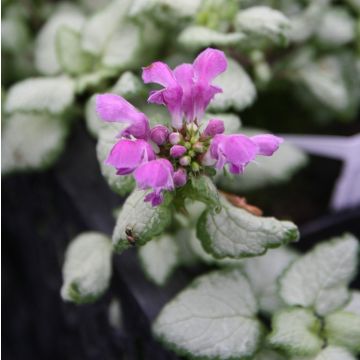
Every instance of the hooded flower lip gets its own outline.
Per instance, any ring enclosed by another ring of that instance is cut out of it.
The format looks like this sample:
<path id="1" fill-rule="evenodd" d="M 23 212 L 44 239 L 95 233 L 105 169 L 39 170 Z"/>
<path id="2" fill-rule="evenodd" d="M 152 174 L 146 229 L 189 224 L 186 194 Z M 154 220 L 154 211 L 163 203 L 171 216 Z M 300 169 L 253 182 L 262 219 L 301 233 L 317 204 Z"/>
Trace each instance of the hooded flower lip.
<path id="1" fill-rule="evenodd" d="M 129 123 L 129 126 L 121 132 L 121 135 L 127 137 L 133 136 L 139 139 L 147 139 L 149 135 L 149 121 L 145 114 L 138 110 L 122 97 L 114 94 L 102 94 L 96 96 L 96 111 L 101 119 L 107 122 L 112 122 Z"/>
<path id="2" fill-rule="evenodd" d="M 215 166 L 217 169 L 221 169 L 227 164 L 229 164 L 229 169 L 231 173 L 236 174 L 242 173 L 248 163 L 254 160 L 257 155 L 261 155 L 270 156 L 278 149 L 279 145 L 282 141 L 282 139 L 276 136 L 269 134 L 255 136 L 250 138 L 244 135 L 238 134 L 233 135 L 217 135 L 214 137 L 210 146 L 210 154 L 212 158 L 216 160 Z"/>
<path id="3" fill-rule="evenodd" d="M 118 175 L 124 175 L 132 173 L 134 170 L 142 164 L 155 159 L 155 153 L 151 147 L 146 141 L 142 140 L 132 140 L 122 139 L 116 143 L 112 149 L 106 161 L 106 163 L 116 168 Z"/>
<path id="4" fill-rule="evenodd" d="M 204 114 L 205 110 L 209 103 L 216 94 L 222 91 L 219 87 L 210 84 L 212 80 L 226 70 L 227 66 L 227 61 L 223 52 L 219 50 L 209 48 L 200 53 L 193 64 L 181 64 L 172 71 L 167 65 L 161 62 L 155 62 L 149 66 L 143 69 L 142 77 L 145 83 L 156 83 L 162 85 L 163 89 L 151 92 L 148 102 L 166 105 L 172 116 L 172 124 L 174 128 L 179 129 L 182 127 L 182 118 L 184 117 L 187 122 L 192 122 L 196 120 L 200 120 Z"/>
<path id="5" fill-rule="evenodd" d="M 148 189 L 152 189 L 153 191 L 145 197 L 145 201 L 150 201 L 152 204 L 152 206 L 156 206 L 162 203 L 163 199 L 163 191 L 167 190 L 171 191 L 175 189 L 173 177 L 174 171 L 172 164 L 166 159 L 158 159 L 143 164 L 135 170 L 134 175 L 135 179 L 137 183 L 138 187 L 144 190 Z"/>

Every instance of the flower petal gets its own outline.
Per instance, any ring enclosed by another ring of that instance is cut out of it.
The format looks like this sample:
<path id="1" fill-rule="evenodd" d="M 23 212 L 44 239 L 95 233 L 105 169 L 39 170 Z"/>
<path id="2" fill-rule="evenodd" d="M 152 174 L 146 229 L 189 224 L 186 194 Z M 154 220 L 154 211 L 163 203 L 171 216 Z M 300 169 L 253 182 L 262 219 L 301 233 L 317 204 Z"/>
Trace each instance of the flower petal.
<path id="1" fill-rule="evenodd" d="M 148 137 L 149 129 L 149 121 L 145 114 L 139 111 L 132 105 L 122 97 L 114 94 L 102 94 L 96 96 L 96 111 L 101 119 L 108 122 L 127 122 L 131 125 L 123 131 L 122 135 L 127 136 L 132 135 L 137 138 L 142 138 L 146 139 Z"/>
<path id="2" fill-rule="evenodd" d="M 271 156 L 279 147 L 279 146 L 283 141 L 283 139 L 279 137 L 269 134 L 264 134 L 260 135 L 256 135 L 251 137 L 252 141 L 257 144 L 258 148 L 258 155 Z"/>
<path id="3" fill-rule="evenodd" d="M 208 48 L 199 54 L 195 60 L 193 64 L 195 74 L 199 80 L 204 81 L 209 83 L 217 76 L 226 70 L 227 66 L 227 61 L 225 55 L 222 51 L 216 49 Z"/>
<path id="4" fill-rule="evenodd" d="M 161 85 L 165 87 L 176 86 L 177 84 L 174 75 L 172 71 L 168 66 L 168 65 L 162 62 L 158 61 L 148 66 L 143 68 L 142 77 L 144 83 L 156 83 Z"/>

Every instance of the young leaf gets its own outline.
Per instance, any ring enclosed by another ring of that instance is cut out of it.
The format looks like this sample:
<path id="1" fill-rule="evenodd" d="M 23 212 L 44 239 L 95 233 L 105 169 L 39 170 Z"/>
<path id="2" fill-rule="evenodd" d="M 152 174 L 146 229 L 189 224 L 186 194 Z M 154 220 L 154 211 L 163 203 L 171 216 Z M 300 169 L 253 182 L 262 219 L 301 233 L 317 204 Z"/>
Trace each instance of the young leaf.
<path id="1" fill-rule="evenodd" d="M 116 137 L 120 132 L 124 125 L 114 123 L 103 126 L 102 121 L 98 118 L 98 126 L 95 121 L 97 117 L 96 112 L 90 113 L 89 109 L 89 115 L 86 117 L 87 125 L 91 132 L 99 131 L 98 141 L 96 150 L 101 172 L 111 189 L 119 195 L 123 196 L 131 192 L 135 186 L 135 181 L 131 175 L 121 176 L 117 175 L 117 170 L 113 167 L 104 163 L 114 145 L 117 141 Z M 90 102 L 89 108 L 92 106 Z"/>
<path id="2" fill-rule="evenodd" d="M 110 239 L 106 236 L 100 233 L 92 232 L 85 232 L 76 237 L 70 244 L 66 252 L 65 261 L 63 268 L 63 285 L 61 289 L 61 295 L 64 300 L 74 302 L 78 304 L 92 302 L 102 295 L 109 285 L 111 274 L 111 255 L 112 251 Z"/>
<path id="3" fill-rule="evenodd" d="M 248 278 L 254 293 L 258 301 L 260 310 L 266 313 L 273 313 L 285 305 L 278 294 L 277 281 L 278 278 L 289 264 L 297 258 L 297 254 L 292 250 L 285 247 L 282 247 L 277 249 L 268 251 L 265 255 L 243 260 L 242 264 L 245 274 Z"/>
<path id="4" fill-rule="evenodd" d="M 85 19 L 84 15 L 82 13 L 77 7 L 66 4 L 65 6 L 61 6 L 50 18 L 45 24 L 38 34 L 35 45 L 35 66 L 40 73 L 46 75 L 54 75 L 60 72 L 61 68 L 56 50 L 56 39 L 57 33 L 61 27 L 65 26 L 70 29 L 77 31 L 80 31 Z"/>
<path id="5" fill-rule="evenodd" d="M 179 42 L 186 47 L 197 50 L 205 47 L 214 46 L 230 46 L 237 45 L 247 37 L 243 33 L 239 32 L 229 33 L 224 33 L 202 26 L 189 26 L 182 31 L 179 36 Z"/>
<path id="6" fill-rule="evenodd" d="M 256 301 L 248 282 L 238 269 L 230 271 L 216 271 L 198 278 L 174 299 L 164 307 L 153 326 L 153 331 L 158 338 L 181 354 L 185 354 L 192 357 L 207 358 L 231 359 L 235 358 L 240 359 L 252 356 L 257 349 L 262 333 L 261 324 L 255 316 L 257 310 Z"/>
<path id="7" fill-rule="evenodd" d="M 323 345 L 323 341 L 320 337 L 321 324 L 319 319 L 309 310 L 297 308 L 282 310 L 274 316 L 272 322 L 272 329 L 273 329 L 268 338 L 269 342 L 272 346 L 281 350 L 292 356 L 307 356 L 316 355 L 321 349 Z"/>
<path id="8" fill-rule="evenodd" d="M 234 258 L 238 258 L 261 255 L 265 253 L 268 248 L 274 248 L 297 240 L 299 235 L 296 225 L 288 221 L 280 221 L 274 218 L 266 217 L 258 217 L 243 209 L 238 208 L 223 200 L 221 210 L 218 214 L 207 209 L 200 218 L 197 225 L 197 236 L 202 242 L 204 249 L 216 258 L 222 258 L 227 257 Z"/>
<path id="9" fill-rule="evenodd" d="M 284 301 L 289 305 L 297 305 L 305 307 L 312 307 L 318 315 L 323 315 L 335 310 L 343 305 L 349 298 L 349 293 L 347 286 L 355 272 L 357 264 L 358 241 L 352 234 L 346 234 L 341 237 L 335 238 L 330 241 L 317 245 L 314 249 L 294 262 L 285 272 L 280 279 L 280 294 Z"/>
<path id="10" fill-rule="evenodd" d="M 31 114 L 15 113 L 8 118 L 2 130 L 2 174 L 18 171 L 41 169 L 52 165 L 61 153 L 65 145 L 65 141 L 68 130 L 68 126 L 63 120 L 47 114 Z"/>
<path id="11" fill-rule="evenodd" d="M 145 191 L 135 190 L 126 200 L 118 216 L 112 239 L 114 247 L 117 252 L 121 252 L 133 245 L 139 245 L 141 246 L 153 238 L 161 234 L 170 223 L 172 217 L 172 213 L 168 206 L 168 200 L 165 199 L 164 203 L 156 207 L 152 207 L 150 203 L 144 201 Z"/>
<path id="12" fill-rule="evenodd" d="M 242 10 L 236 15 L 235 24 L 236 29 L 250 35 L 267 38 L 277 43 L 283 44 L 287 42 L 288 35 L 290 28 L 290 21 L 285 15 L 278 11 L 265 6 L 255 6 Z"/>
<path id="13" fill-rule="evenodd" d="M 329 344 L 345 348 L 351 351 L 356 353 L 360 353 L 360 314 L 353 313 L 348 311 L 344 309 L 333 313 L 326 316 L 324 329 L 326 338 Z"/>
<path id="14" fill-rule="evenodd" d="M 164 234 L 148 242 L 143 246 L 139 248 L 138 254 L 143 268 L 147 276 L 157 285 L 164 285 L 172 273 L 179 261 L 178 247 L 174 240 L 173 236 L 166 234 Z"/>
<path id="15" fill-rule="evenodd" d="M 58 58 L 60 63 L 63 70 L 70 75 L 76 75 L 84 73 L 90 69 L 93 63 L 93 59 L 91 55 L 83 51 L 81 47 L 81 42 L 80 33 L 70 28 L 63 26 L 58 30 L 56 38 L 56 46 Z"/>
<path id="16" fill-rule="evenodd" d="M 5 111 L 10 113 L 15 111 L 26 112 L 48 112 L 52 114 L 58 114 L 64 112 L 72 103 L 74 99 L 74 82 L 69 78 L 65 76 L 59 76 L 61 77 L 45 78 L 30 78 L 17 83 L 11 87 L 8 93 L 5 105 Z"/>
<path id="17" fill-rule="evenodd" d="M 349 352 L 345 349 L 340 347 L 333 346 L 329 346 L 325 348 L 318 354 L 318 355 L 310 359 L 305 359 L 308 360 L 356 360 L 356 358 Z"/>
<path id="18" fill-rule="evenodd" d="M 228 57 L 228 69 L 214 80 L 214 84 L 222 88 L 223 92 L 217 95 L 210 104 L 208 110 L 217 112 L 221 111 L 225 111 L 233 107 L 235 110 L 240 111 L 249 106 L 253 103 L 256 97 L 256 89 L 251 79 L 244 69 L 234 60 Z"/>
<path id="19" fill-rule="evenodd" d="M 85 24 L 83 29 L 82 44 L 83 49 L 91 54 L 100 56 L 106 48 L 110 38 L 114 33 L 125 17 L 131 3 L 131 0 L 114 0 L 101 10 L 93 15 Z"/>

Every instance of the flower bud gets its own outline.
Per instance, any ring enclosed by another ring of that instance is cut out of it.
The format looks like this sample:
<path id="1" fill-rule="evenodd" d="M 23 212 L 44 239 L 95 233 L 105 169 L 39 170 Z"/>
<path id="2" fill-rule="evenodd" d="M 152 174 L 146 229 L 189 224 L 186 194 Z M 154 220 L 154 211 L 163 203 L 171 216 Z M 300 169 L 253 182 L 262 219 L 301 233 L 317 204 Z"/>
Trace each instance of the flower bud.
<path id="1" fill-rule="evenodd" d="M 169 135 L 169 131 L 168 128 L 163 125 L 156 125 L 155 127 L 151 129 L 150 133 L 150 137 L 152 141 L 158 145 L 162 145 L 166 142 Z"/>
<path id="2" fill-rule="evenodd" d="M 209 137 L 213 137 L 218 134 L 222 134 L 225 130 L 223 121 L 216 119 L 210 119 L 203 133 L 204 136 Z"/>
<path id="3" fill-rule="evenodd" d="M 171 133 L 170 133 L 169 137 L 169 141 L 172 145 L 176 145 L 180 143 L 181 142 L 183 138 L 181 134 L 177 132 L 173 132 Z"/>
<path id="4" fill-rule="evenodd" d="M 195 171 L 199 171 L 200 169 L 200 165 L 196 162 L 192 162 L 191 165 L 192 170 Z"/>
<path id="5" fill-rule="evenodd" d="M 171 147 L 170 151 L 170 155 L 174 158 L 179 158 L 186 153 L 187 149 L 184 146 L 180 145 L 175 145 Z"/>
<path id="6" fill-rule="evenodd" d="M 176 172 L 175 170 L 173 177 L 174 183 L 176 187 L 180 187 L 185 185 L 187 181 L 187 174 L 185 169 L 183 168 L 179 168 Z"/>
<path id="7" fill-rule="evenodd" d="M 192 159 L 188 156 L 184 156 L 180 158 L 179 163 L 183 166 L 188 166 L 190 164 L 191 160 Z"/>
<path id="8" fill-rule="evenodd" d="M 198 153 L 203 153 L 205 149 L 204 150 L 204 146 L 201 142 L 197 142 L 197 143 L 193 145 L 193 150 Z"/>
<path id="9" fill-rule="evenodd" d="M 186 125 L 187 130 L 190 132 L 196 132 L 198 130 L 198 126 L 194 123 L 190 123 Z"/>

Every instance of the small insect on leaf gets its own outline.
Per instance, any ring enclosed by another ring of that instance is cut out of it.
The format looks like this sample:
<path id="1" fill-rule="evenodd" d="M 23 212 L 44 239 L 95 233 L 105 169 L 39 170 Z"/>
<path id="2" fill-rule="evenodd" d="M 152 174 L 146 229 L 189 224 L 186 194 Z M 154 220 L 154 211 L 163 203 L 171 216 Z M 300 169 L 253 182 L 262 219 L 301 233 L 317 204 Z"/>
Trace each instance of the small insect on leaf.
<path id="1" fill-rule="evenodd" d="M 136 242 L 136 239 L 134 235 L 133 230 L 134 226 L 132 226 L 128 225 L 125 230 L 125 231 L 127 238 L 128 241 L 130 245 L 135 246 Z"/>

